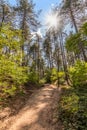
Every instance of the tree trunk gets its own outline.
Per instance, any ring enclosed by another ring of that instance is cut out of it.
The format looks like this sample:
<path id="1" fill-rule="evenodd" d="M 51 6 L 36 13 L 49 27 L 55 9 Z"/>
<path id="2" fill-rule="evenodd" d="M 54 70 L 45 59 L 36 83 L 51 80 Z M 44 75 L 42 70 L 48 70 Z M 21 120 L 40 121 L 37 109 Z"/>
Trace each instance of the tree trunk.
<path id="1" fill-rule="evenodd" d="M 78 33 L 78 29 L 76 23 L 73 13 L 72 9 L 71 8 L 70 6 L 70 12 L 72 21 L 75 28 L 76 33 Z M 83 55 L 85 61 L 87 62 L 87 58 L 85 53 L 84 48 L 82 44 L 82 42 L 80 42 L 79 45 L 79 47 Z"/>
<path id="2" fill-rule="evenodd" d="M 78 33 L 78 29 L 76 23 L 73 13 L 72 9 L 71 8 L 70 6 L 70 13 L 73 24 L 75 29 L 76 33 Z"/>

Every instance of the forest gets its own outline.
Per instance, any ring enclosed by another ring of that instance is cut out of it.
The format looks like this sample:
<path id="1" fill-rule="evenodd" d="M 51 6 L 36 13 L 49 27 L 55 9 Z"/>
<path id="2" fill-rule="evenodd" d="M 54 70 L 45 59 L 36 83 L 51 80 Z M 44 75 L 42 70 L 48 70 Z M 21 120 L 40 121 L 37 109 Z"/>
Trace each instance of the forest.
<path id="1" fill-rule="evenodd" d="M 50 12 L 45 16 L 44 27 L 43 25 L 43 21 L 39 20 L 40 14 L 42 13 L 41 9 L 37 11 L 35 9 L 35 3 L 31 0 L 17 0 L 15 4 L 11 4 L 9 0 L 0 0 L 0 109 L 3 110 L 7 105 L 9 100 L 16 99 L 16 95 L 26 96 L 25 88 L 32 90 L 33 85 L 36 89 L 40 89 L 46 84 L 52 84 L 58 87 L 56 88 L 61 90 L 60 98 L 56 107 L 57 107 L 58 112 L 56 113 L 57 121 L 58 122 L 59 119 L 62 123 L 64 129 L 59 129 L 60 130 L 87 130 L 87 0 L 61 0 L 60 4 L 57 4 L 51 8 Z M 50 129 L 37 129 L 40 130 L 52 130 Z M 10 129 L 13 130 L 20 130 L 18 129 Z M 41 32 L 41 29 L 45 31 Z M 28 130 L 34 130 L 33 128 Z M 58 129 L 51 129 L 53 130 L 58 130 Z M 0 130 L 5 130 L 4 128 Z"/>

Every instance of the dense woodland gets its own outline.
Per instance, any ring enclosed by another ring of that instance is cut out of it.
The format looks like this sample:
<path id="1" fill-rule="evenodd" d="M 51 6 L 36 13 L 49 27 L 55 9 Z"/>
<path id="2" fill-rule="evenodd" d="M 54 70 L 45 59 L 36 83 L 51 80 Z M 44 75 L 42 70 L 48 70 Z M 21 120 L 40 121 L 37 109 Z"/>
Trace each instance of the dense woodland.
<path id="1" fill-rule="evenodd" d="M 35 5 L 33 1 L 27 0 L 18 0 L 14 6 L 10 4 L 8 0 L 0 0 L 0 102 L 4 102 L 4 100 L 16 95 L 16 93 L 24 93 L 23 89 L 26 84 L 35 84 L 39 86 L 46 83 L 55 84 L 59 87 L 62 86 L 63 91 L 61 96 L 59 108 L 59 115 L 58 117 L 62 122 L 66 130 L 87 130 L 87 108 L 86 110 L 87 104 L 87 0 L 63 0 L 60 5 L 56 5 L 52 10 L 53 14 L 58 12 L 58 18 L 60 15 L 60 23 L 56 30 L 53 28 L 46 30 L 42 37 L 37 28 L 41 28 L 41 24 L 38 18 L 41 12 L 42 11 L 35 12 Z"/>

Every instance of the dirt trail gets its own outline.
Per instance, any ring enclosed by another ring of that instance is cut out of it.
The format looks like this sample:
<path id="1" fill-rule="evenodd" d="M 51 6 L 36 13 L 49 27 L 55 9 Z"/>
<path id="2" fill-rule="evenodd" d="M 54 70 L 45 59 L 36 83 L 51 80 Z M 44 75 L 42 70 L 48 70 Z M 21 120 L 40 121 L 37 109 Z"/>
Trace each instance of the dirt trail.
<path id="1" fill-rule="evenodd" d="M 55 108 L 57 104 L 59 98 L 59 94 L 60 92 L 55 86 L 51 85 L 44 85 L 46 86 L 40 89 L 41 90 L 36 90 L 27 101 L 26 105 L 20 110 L 18 114 L 11 117 L 3 122 L 3 125 L 0 125 L 0 130 L 62 130 L 61 125 L 58 121 L 57 125 L 56 125 L 54 116 Z"/>

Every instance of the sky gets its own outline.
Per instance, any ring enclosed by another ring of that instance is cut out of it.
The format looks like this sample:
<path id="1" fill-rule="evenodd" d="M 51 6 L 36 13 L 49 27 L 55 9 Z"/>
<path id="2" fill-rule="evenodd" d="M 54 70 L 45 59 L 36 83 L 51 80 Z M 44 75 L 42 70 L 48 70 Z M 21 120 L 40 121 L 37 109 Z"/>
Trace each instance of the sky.
<path id="1" fill-rule="evenodd" d="M 52 4 L 56 4 L 60 2 L 62 0 L 33 0 L 34 2 L 35 4 L 36 2 L 36 9 L 42 9 L 45 13 L 45 11 L 49 10 Z"/>
<path id="2" fill-rule="evenodd" d="M 36 10 L 41 9 L 44 11 L 48 10 L 51 6 L 52 4 L 56 4 L 60 2 L 62 0 L 33 0 L 36 5 Z M 10 2 L 10 3 L 14 4 L 16 0 L 9 0 Z"/>
<path id="3" fill-rule="evenodd" d="M 42 11 L 41 15 L 40 16 L 42 20 L 43 15 L 49 11 L 53 4 L 54 5 L 59 4 L 61 0 L 34 0 L 32 1 L 36 4 L 35 9 L 37 11 L 41 9 Z M 12 4 L 16 4 L 15 3 L 16 0 L 10 0 L 8 1 Z"/>
<path id="4" fill-rule="evenodd" d="M 36 5 L 35 8 L 36 12 L 37 11 L 41 9 L 42 11 L 40 16 L 40 20 L 43 20 L 43 18 L 48 11 L 49 13 L 50 8 L 54 5 L 58 5 L 59 4 L 61 0 L 33 0 Z"/>
<path id="5" fill-rule="evenodd" d="M 45 16 L 49 11 L 52 7 L 53 5 L 57 5 L 62 1 L 60 0 L 34 0 L 32 1 L 36 4 L 35 9 L 35 11 L 38 12 L 39 10 L 43 10 L 42 11 L 39 17 L 39 20 L 43 26 Z M 14 5 L 16 0 L 9 0 L 9 2 L 13 5 Z"/>

